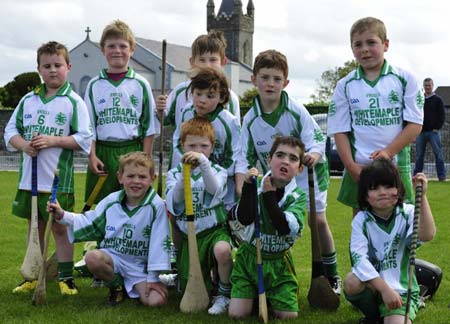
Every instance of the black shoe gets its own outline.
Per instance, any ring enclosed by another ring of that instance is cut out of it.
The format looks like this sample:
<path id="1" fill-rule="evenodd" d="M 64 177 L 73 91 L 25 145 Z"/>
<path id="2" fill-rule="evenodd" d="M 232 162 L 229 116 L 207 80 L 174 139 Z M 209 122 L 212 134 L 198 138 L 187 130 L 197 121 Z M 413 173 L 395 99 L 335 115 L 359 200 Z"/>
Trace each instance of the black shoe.
<path id="1" fill-rule="evenodd" d="M 336 295 L 340 296 L 342 291 L 342 281 L 340 277 L 339 276 L 335 276 L 333 277 L 329 277 L 327 278 L 329 282 L 331 287 Z"/>
<path id="2" fill-rule="evenodd" d="M 123 285 L 121 285 L 119 286 L 114 288 L 110 288 L 110 291 L 108 299 L 108 304 L 111 306 L 115 306 L 120 303 L 124 301 L 128 296 L 125 289 Z"/>
<path id="3" fill-rule="evenodd" d="M 363 317 L 365 318 L 361 318 L 358 323 L 361 324 L 382 324 L 383 322 L 381 318 L 371 318 Z"/>

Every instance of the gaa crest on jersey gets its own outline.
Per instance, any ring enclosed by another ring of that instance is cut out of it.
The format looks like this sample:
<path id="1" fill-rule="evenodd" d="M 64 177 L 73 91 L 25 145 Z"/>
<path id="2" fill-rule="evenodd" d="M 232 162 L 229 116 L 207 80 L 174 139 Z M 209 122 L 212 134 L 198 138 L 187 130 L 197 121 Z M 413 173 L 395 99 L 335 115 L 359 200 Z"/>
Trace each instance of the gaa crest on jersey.
<path id="1" fill-rule="evenodd" d="M 336 105 L 334 101 L 331 101 L 329 106 L 328 113 L 329 116 L 334 116 L 336 113 Z"/>
<path id="2" fill-rule="evenodd" d="M 65 124 L 67 121 L 67 116 L 61 112 L 59 113 L 55 116 L 55 122 L 56 124 L 61 126 Z"/>
<path id="3" fill-rule="evenodd" d="M 399 95 L 396 91 L 392 90 L 391 91 L 388 96 L 388 99 L 389 103 L 394 104 L 398 103 L 400 102 Z"/>
<path id="4" fill-rule="evenodd" d="M 138 106 L 139 102 L 138 98 L 135 95 L 131 95 L 130 97 L 130 101 L 134 108 L 136 108 Z"/>
<path id="5" fill-rule="evenodd" d="M 314 141 L 317 143 L 326 141 L 325 140 L 325 139 L 324 135 L 321 130 L 315 129 L 314 132 Z"/>
<path id="6" fill-rule="evenodd" d="M 147 226 L 146 225 L 142 231 L 142 236 L 148 239 L 150 237 L 151 231 L 151 227 L 152 226 L 148 225 Z"/>
<path id="7" fill-rule="evenodd" d="M 166 252 L 170 252 L 172 249 L 172 242 L 169 236 L 165 236 L 167 237 L 163 240 L 163 250 Z"/>

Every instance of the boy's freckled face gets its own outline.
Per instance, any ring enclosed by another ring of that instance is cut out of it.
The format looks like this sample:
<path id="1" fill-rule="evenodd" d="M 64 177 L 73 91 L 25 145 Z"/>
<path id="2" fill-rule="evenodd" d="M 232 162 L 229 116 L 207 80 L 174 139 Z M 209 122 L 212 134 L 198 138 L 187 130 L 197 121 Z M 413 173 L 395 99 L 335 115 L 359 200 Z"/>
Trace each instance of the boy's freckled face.
<path id="1" fill-rule="evenodd" d="M 209 138 L 205 136 L 187 135 L 185 140 L 183 144 L 182 143 L 183 152 L 194 152 L 201 153 L 207 157 L 208 159 L 213 150 L 213 146 Z"/>
<path id="2" fill-rule="evenodd" d="M 383 65 L 384 61 L 384 52 L 388 51 L 389 43 L 389 39 L 383 42 L 380 37 L 375 34 L 369 30 L 367 30 L 361 33 L 357 33 L 353 34 L 352 39 L 351 47 L 352 47 L 353 54 L 358 63 L 360 64 L 364 71 L 376 71 L 380 70 Z"/>
<path id="3" fill-rule="evenodd" d="M 114 38 L 112 39 L 106 39 L 102 51 L 108 63 L 108 72 L 116 73 L 125 72 L 128 67 L 129 61 L 135 50 L 130 47 L 130 43 L 126 40 L 121 38 Z"/>
<path id="4" fill-rule="evenodd" d="M 284 88 L 288 85 L 289 81 L 285 78 L 283 73 L 281 70 L 273 68 L 262 68 L 257 72 L 256 76 L 252 75 L 251 79 L 253 84 L 257 87 L 258 93 L 260 97 L 263 102 L 272 102 L 280 100 L 281 93 Z"/>
<path id="5" fill-rule="evenodd" d="M 192 96 L 193 100 L 193 104 L 196 112 L 198 116 L 204 116 L 214 111 L 221 102 L 220 94 L 218 91 L 210 89 L 193 89 Z"/>
<path id="6" fill-rule="evenodd" d="M 284 182 L 288 182 L 292 180 L 302 169 L 300 158 L 300 148 L 287 145 L 281 143 L 275 151 L 273 155 L 269 160 L 269 164 L 271 169 L 272 176 L 274 179 L 281 180 Z"/>
<path id="7" fill-rule="evenodd" d="M 43 80 L 46 85 L 47 89 L 59 89 L 65 82 L 67 78 L 67 75 L 71 68 L 71 65 L 67 63 L 63 55 L 55 54 L 45 54 L 45 53 L 40 56 L 39 60 L 40 62 L 38 68 L 39 73 Z"/>
<path id="8" fill-rule="evenodd" d="M 225 66 L 226 62 L 226 58 L 222 59 L 219 53 L 216 53 L 206 52 L 200 55 L 199 55 L 194 58 L 190 57 L 190 63 L 192 68 L 205 68 L 207 67 L 221 69 L 224 64 Z"/>
<path id="9" fill-rule="evenodd" d="M 139 165 L 127 164 L 124 168 L 123 173 L 118 172 L 118 180 L 120 184 L 122 184 L 127 196 L 127 203 L 133 205 L 137 205 L 145 196 L 148 190 L 152 184 L 155 178 L 155 175 L 150 175 L 149 168 Z"/>

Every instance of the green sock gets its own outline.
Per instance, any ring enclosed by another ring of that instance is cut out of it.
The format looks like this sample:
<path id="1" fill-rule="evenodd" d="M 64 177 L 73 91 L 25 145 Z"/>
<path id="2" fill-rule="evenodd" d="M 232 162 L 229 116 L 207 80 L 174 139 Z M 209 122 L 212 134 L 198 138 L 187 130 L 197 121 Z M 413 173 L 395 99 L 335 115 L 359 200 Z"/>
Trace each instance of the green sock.
<path id="1" fill-rule="evenodd" d="M 352 304 L 360 310 L 367 318 L 372 319 L 376 319 L 380 317 L 379 308 L 374 293 L 370 289 L 366 287 L 363 291 L 356 295 L 350 296 L 344 291 L 346 299 Z"/>
<path id="2" fill-rule="evenodd" d="M 324 268 L 325 276 L 328 277 L 334 277 L 338 275 L 337 266 L 337 262 L 336 253 L 335 251 L 329 254 L 322 254 L 322 260 Z"/>
<path id="3" fill-rule="evenodd" d="M 74 262 L 72 261 L 68 262 L 58 262 L 58 271 L 59 269 L 58 275 L 59 281 L 63 281 L 64 280 L 73 278 L 73 272 Z"/>
<path id="4" fill-rule="evenodd" d="M 226 297 L 230 297 L 231 293 L 231 284 L 225 284 L 220 281 L 219 280 L 218 294 Z"/>
<path id="5" fill-rule="evenodd" d="M 109 288 L 115 288 L 120 286 L 123 285 L 123 278 L 120 274 L 116 273 L 115 273 L 112 279 L 113 280 L 108 281 L 104 281 L 105 286 Z"/>

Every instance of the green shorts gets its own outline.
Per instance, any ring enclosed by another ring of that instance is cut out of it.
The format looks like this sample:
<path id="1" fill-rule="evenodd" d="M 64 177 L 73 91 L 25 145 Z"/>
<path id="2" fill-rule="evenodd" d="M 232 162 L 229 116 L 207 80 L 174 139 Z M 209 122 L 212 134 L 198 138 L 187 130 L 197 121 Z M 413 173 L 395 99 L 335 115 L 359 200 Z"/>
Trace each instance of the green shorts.
<path id="1" fill-rule="evenodd" d="M 209 291 L 212 289 L 211 274 L 211 270 L 216 265 L 213 249 L 216 243 L 220 241 L 224 241 L 231 244 L 231 239 L 227 229 L 223 226 L 219 226 L 201 233 L 197 234 L 197 241 L 199 258 L 204 281 L 206 286 Z M 180 248 L 177 253 L 177 260 L 178 278 L 180 285 L 180 289 L 184 292 L 189 276 L 189 253 L 187 236 L 183 233 Z"/>
<path id="2" fill-rule="evenodd" d="M 405 295 L 401 295 L 401 296 L 403 303 L 402 307 L 396 309 L 390 310 L 388 310 L 383 302 L 380 294 L 378 294 L 378 301 L 380 304 L 379 309 L 380 315 L 381 317 L 385 317 L 393 315 L 404 315 L 406 310 L 406 304 L 407 296 Z M 409 317 L 411 320 L 411 322 L 413 322 L 417 315 L 417 314 L 419 307 L 419 293 L 414 291 L 411 295 L 411 300 L 409 312 Z"/>
<path id="3" fill-rule="evenodd" d="M 30 191 L 22 190 L 19 189 L 13 202 L 12 209 L 12 213 L 17 216 L 23 218 L 30 218 L 31 214 L 31 200 L 32 196 Z M 75 203 L 74 194 L 72 193 L 63 193 L 57 192 L 57 199 L 62 208 L 67 211 L 73 211 Z M 46 222 L 48 218 L 47 206 L 47 202 L 49 201 L 51 193 L 38 193 L 38 217 L 44 219 Z"/>
<path id="4" fill-rule="evenodd" d="M 274 258 L 263 257 L 263 271 L 265 290 L 267 299 L 275 310 L 281 311 L 298 312 L 299 308 L 298 306 L 299 288 L 294 266 L 293 259 L 290 252 L 287 251 Z M 232 287 L 231 297 L 236 298 L 253 299 L 258 297 L 258 282 L 256 252 L 256 248 L 248 243 L 243 243 L 239 248 L 237 252 L 230 280 Z"/>
<path id="5" fill-rule="evenodd" d="M 96 155 L 104 164 L 104 169 L 108 174 L 107 178 L 104 183 L 94 202 L 94 205 L 111 193 L 120 190 L 121 186 L 117 179 L 117 173 L 119 166 L 119 157 L 130 152 L 142 151 L 142 141 L 134 140 L 133 141 L 117 142 L 110 142 L 100 141 L 96 142 Z M 87 201 L 98 180 L 99 177 L 91 171 L 88 166 L 86 178 L 85 201 Z"/>

